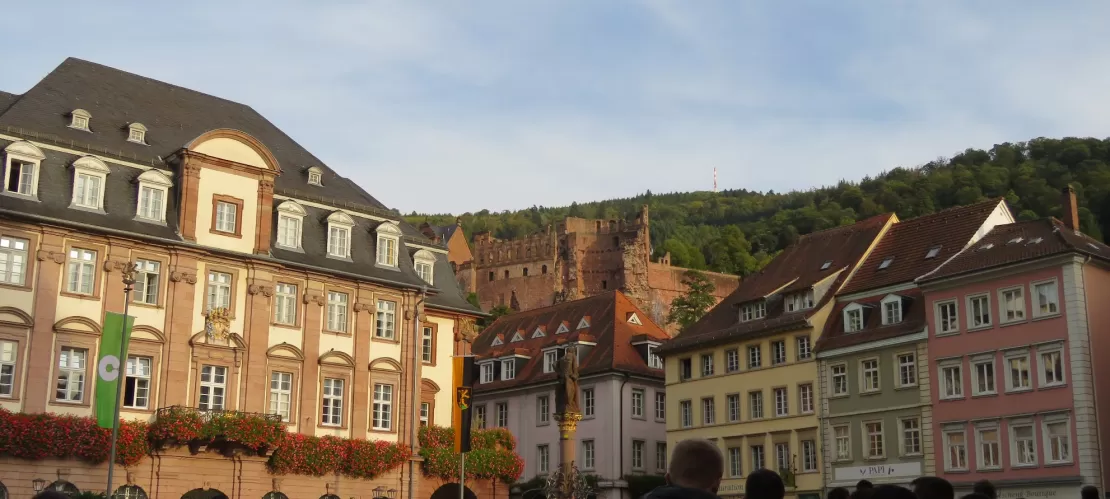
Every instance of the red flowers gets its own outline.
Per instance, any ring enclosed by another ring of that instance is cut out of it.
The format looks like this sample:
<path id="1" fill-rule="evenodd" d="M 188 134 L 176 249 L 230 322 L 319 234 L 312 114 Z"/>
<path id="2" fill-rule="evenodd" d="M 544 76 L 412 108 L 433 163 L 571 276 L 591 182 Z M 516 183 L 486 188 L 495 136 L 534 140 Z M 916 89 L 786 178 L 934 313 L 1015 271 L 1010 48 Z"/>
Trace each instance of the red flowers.
<path id="1" fill-rule="evenodd" d="M 100 463 L 108 460 L 111 430 L 98 427 L 94 418 L 46 414 L 15 414 L 0 408 L 0 453 L 23 459 L 38 460 L 52 457 L 61 459 L 74 458 L 93 463 Z M 142 422 L 122 421 L 118 438 L 116 462 L 127 467 L 136 464 L 150 451 L 147 441 L 147 424 Z"/>
<path id="2" fill-rule="evenodd" d="M 339 473 L 352 478 L 374 478 L 401 465 L 408 460 L 411 454 L 408 447 L 400 444 L 382 441 L 371 441 L 356 439 L 343 439 L 331 436 L 313 437 L 296 434 L 287 437 L 271 457 L 269 464 L 271 471 L 277 474 L 297 474 L 317 476 Z"/>
<path id="3" fill-rule="evenodd" d="M 155 442 L 174 444 L 185 444 L 200 437 L 203 424 L 202 416 L 197 410 L 178 406 L 160 410 L 156 419 L 150 428 L 150 439 Z"/>
<path id="4" fill-rule="evenodd" d="M 466 472 L 468 478 L 497 478 L 506 483 L 514 483 L 522 475 L 524 466 L 523 459 L 514 452 L 516 443 L 515 437 L 505 428 L 495 428 L 486 430 L 473 430 L 471 436 L 471 451 L 466 454 Z M 445 427 L 423 427 L 419 434 L 425 474 L 448 480 L 457 479 L 460 456 L 454 452 L 454 438 L 452 429 Z"/>

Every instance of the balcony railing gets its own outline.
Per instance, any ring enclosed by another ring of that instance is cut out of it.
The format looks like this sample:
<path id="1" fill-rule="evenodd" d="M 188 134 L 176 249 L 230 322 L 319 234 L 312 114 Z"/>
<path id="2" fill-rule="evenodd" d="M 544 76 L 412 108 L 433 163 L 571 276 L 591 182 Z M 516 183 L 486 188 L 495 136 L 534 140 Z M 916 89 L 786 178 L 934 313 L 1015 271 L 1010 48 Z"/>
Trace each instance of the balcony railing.
<path id="1" fill-rule="evenodd" d="M 160 448 L 187 445 L 194 454 L 207 449 L 220 450 L 225 453 L 237 453 L 244 450 L 260 455 L 265 455 L 269 450 L 274 449 L 285 435 L 286 429 L 279 415 L 226 410 L 206 410 L 182 406 L 171 406 L 158 409 L 150 432 L 152 440 Z"/>

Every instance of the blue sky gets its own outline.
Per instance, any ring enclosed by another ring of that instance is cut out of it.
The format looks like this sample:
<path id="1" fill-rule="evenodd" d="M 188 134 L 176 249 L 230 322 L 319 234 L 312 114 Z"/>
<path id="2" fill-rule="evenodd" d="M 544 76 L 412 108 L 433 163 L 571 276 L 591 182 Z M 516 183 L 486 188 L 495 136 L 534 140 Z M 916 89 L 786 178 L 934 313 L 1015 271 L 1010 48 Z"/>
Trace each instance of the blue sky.
<path id="1" fill-rule="evenodd" d="M 20 94 L 68 56 L 72 55 L 251 105 L 343 175 L 351 177 L 388 205 L 404 211 L 453 212 L 551 206 L 652 192 L 709 190 L 716 166 L 721 187 L 760 190 L 804 189 L 925 162 L 966 149 L 1039 136 L 1110 136 L 1110 33 L 1104 27 L 1110 3 L 1098 1 L 950 0 L 897 1 L 593 0 L 320 1 L 316 2 L 207 0 L 173 3 L 173 11 L 152 11 L 150 1 L 23 2 L 6 10 L 8 46 L 0 89 Z"/>

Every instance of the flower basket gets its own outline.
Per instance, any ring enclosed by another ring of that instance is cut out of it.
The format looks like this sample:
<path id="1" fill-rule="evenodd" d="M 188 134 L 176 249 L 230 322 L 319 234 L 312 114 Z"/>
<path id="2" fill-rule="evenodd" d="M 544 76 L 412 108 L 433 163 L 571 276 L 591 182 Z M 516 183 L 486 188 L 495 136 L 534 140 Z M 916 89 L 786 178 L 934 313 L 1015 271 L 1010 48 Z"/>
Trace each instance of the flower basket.
<path id="1" fill-rule="evenodd" d="M 155 422 L 149 427 L 149 440 L 158 448 L 174 447 L 184 445 L 189 445 L 191 450 L 199 445 L 203 423 L 202 417 L 200 413 L 190 408 L 176 406 L 159 410 Z"/>
<path id="2" fill-rule="evenodd" d="M 279 444 L 286 433 L 284 424 L 279 421 L 259 414 L 230 412 L 215 414 L 205 423 L 201 432 L 203 438 L 212 438 L 214 448 L 238 450 L 236 452 L 246 450 L 257 452 L 264 447 L 267 449 L 272 448 Z"/>

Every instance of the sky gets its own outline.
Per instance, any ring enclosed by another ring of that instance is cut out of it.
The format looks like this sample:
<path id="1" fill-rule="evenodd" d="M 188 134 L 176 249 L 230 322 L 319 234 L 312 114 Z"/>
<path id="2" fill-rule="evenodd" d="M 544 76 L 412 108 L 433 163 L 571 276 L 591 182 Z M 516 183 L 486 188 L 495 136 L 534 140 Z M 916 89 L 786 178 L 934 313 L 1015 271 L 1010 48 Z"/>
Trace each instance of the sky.
<path id="1" fill-rule="evenodd" d="M 151 1 L 86 2 L 41 0 L 6 7 L 8 44 L 0 77 L 0 90 L 21 94 L 70 55 L 251 105 L 341 175 L 352 178 L 386 205 L 404 212 L 451 213 L 552 206 L 653 193 L 712 189 L 714 167 L 720 188 L 781 191 L 812 188 L 920 164 L 967 149 L 1040 137 L 1110 136 L 1110 30 L 1110 2 L 998 0 L 838 0 L 508 0 L 374 1 L 196 0 L 172 3 L 173 11 L 151 9 Z"/>

